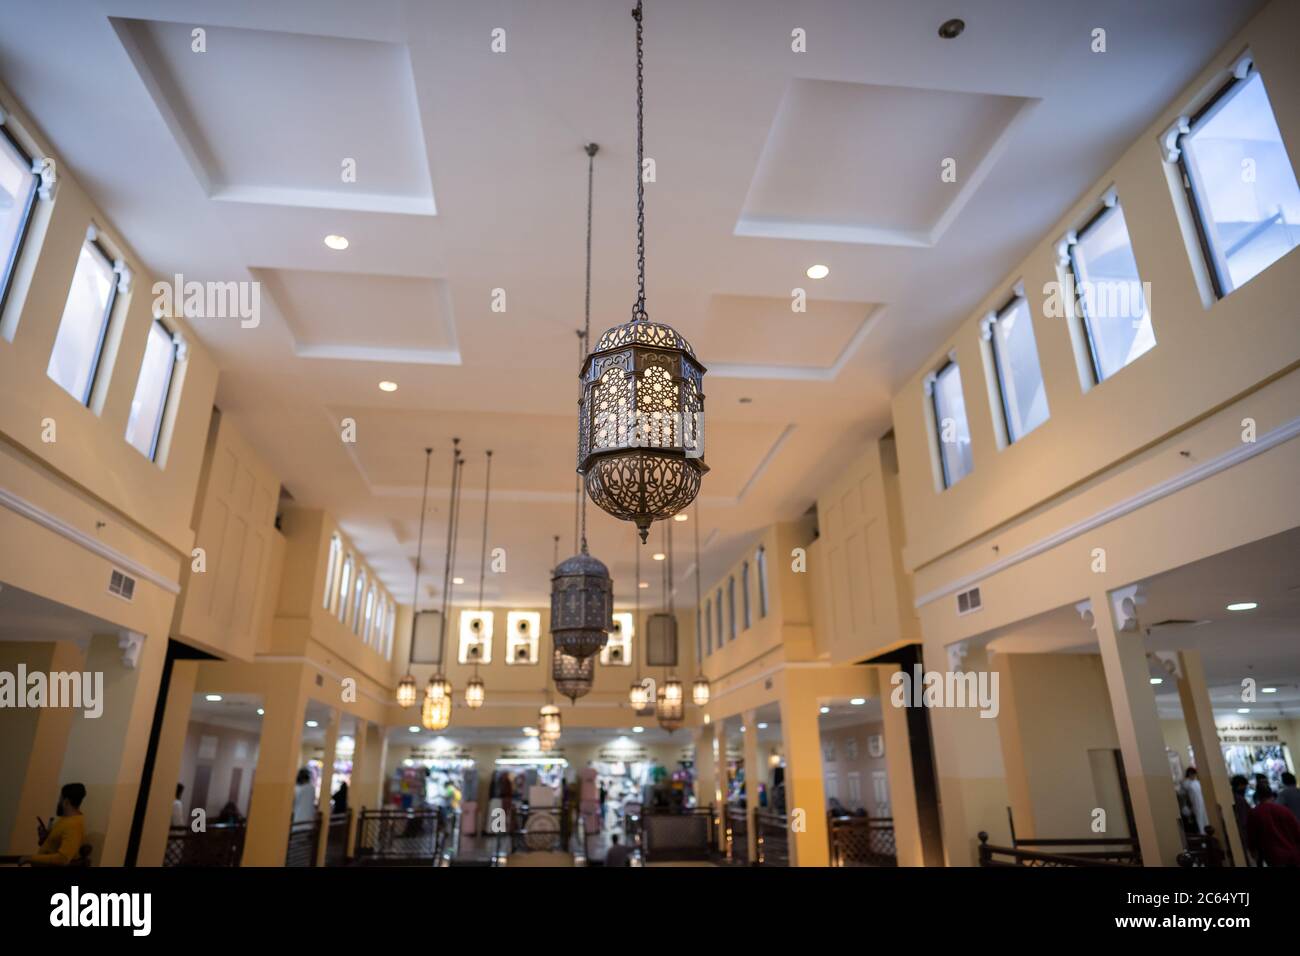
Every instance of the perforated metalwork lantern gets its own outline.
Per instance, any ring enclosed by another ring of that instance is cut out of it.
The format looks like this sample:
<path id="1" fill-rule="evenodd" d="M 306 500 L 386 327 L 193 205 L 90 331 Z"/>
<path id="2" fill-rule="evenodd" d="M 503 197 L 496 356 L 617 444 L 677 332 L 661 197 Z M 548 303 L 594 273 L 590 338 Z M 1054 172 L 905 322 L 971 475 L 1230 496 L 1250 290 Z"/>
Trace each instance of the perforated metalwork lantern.
<path id="1" fill-rule="evenodd" d="M 485 699 L 485 683 L 479 678 L 475 677 L 467 682 L 465 693 L 465 705 L 471 709 L 477 709 L 483 706 Z"/>
<path id="2" fill-rule="evenodd" d="M 649 702 L 649 689 L 645 682 L 639 680 L 633 682 L 630 687 L 629 694 L 629 702 L 632 708 L 636 711 L 641 711 L 645 709 Z"/>
<path id="3" fill-rule="evenodd" d="M 593 682 L 596 659 L 595 655 L 584 658 L 578 658 L 564 652 L 557 647 L 553 653 L 552 678 L 557 690 L 574 702 L 591 691 Z"/>
<path id="4" fill-rule="evenodd" d="M 445 698 L 450 700 L 452 693 L 452 688 L 450 683 L 441 673 L 431 676 L 426 689 L 426 698 L 435 700 L 439 700 Z"/>
<path id="5" fill-rule="evenodd" d="M 702 676 L 695 679 L 692 686 L 692 698 L 694 703 L 698 706 L 703 706 L 707 705 L 710 699 L 711 691 L 711 685 L 707 678 Z"/>
<path id="6" fill-rule="evenodd" d="M 665 700 L 674 703 L 683 701 L 683 686 L 680 680 L 674 677 L 670 677 L 664 683 L 663 687 Z"/>
<path id="7" fill-rule="evenodd" d="M 652 522 L 667 519 L 686 508 L 695 499 L 707 467 L 704 461 L 704 396 L 701 383 L 705 372 L 687 341 L 671 327 L 640 318 L 606 330 L 584 361 L 581 372 L 578 467 L 591 500 L 613 517 L 634 522 L 644 542 Z"/>
<path id="8" fill-rule="evenodd" d="M 655 709 L 656 717 L 659 724 L 665 731 L 671 733 L 680 727 L 684 720 L 684 702 L 679 695 L 675 701 L 668 698 L 665 692 L 665 688 L 661 687 L 658 692 Z"/>
<path id="9" fill-rule="evenodd" d="M 439 731 L 446 729 L 450 721 L 452 703 L 449 696 L 435 698 L 426 694 L 422 705 L 421 724 L 426 730 Z"/>
<path id="10" fill-rule="evenodd" d="M 561 716 L 558 707 L 549 704 L 540 708 L 538 724 L 539 737 L 559 737 L 561 733 Z"/>
<path id="11" fill-rule="evenodd" d="M 397 688 L 396 695 L 396 699 L 399 706 L 405 708 L 411 707 L 415 705 L 417 698 L 417 687 L 415 679 L 412 675 L 408 674 L 401 679 Z"/>
<path id="12" fill-rule="evenodd" d="M 606 645 L 613 622 L 613 585 L 607 567 L 583 548 L 582 552 L 561 562 L 553 573 L 551 595 L 551 628 L 556 648 L 576 658 L 586 658 L 600 651 Z"/>

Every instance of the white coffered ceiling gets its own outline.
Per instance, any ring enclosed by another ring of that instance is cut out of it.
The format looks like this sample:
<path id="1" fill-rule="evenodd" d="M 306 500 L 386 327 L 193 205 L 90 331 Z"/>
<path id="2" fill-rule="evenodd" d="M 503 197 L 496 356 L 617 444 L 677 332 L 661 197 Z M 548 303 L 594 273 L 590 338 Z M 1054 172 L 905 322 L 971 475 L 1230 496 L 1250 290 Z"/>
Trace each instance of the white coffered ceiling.
<path id="1" fill-rule="evenodd" d="M 597 331 L 626 319 L 633 301 L 633 35 L 628 0 L 421 2 L 413 0 L 51 0 L 0 5 L 0 77 L 35 118 L 63 161 L 156 275 L 263 282 L 262 321 L 253 329 L 229 319 L 196 319 L 194 329 L 222 366 L 218 403 L 276 469 L 297 503 L 333 511 L 392 590 L 409 600 L 424 445 L 436 447 L 433 514 L 442 514 L 451 437 L 460 436 L 468 457 L 465 532 L 456 573 L 476 579 L 483 450 L 495 450 L 492 545 L 508 549 L 508 574 L 489 576 L 488 603 L 537 604 L 545 597 L 554 533 L 572 547 L 576 334 L 582 318 L 585 141 L 602 145 L 596 161 L 593 323 Z M 800 515 L 861 440 L 887 430 L 890 393 L 1183 86 L 1258 5 L 1207 0 L 961 0 L 806 0 L 646 0 L 647 153 L 657 163 L 647 202 L 649 312 L 691 338 L 707 367 L 708 475 L 699 501 L 707 570 L 728 564 L 764 524 Z M 620 603 L 631 600 L 632 528 L 591 512 L 591 549 L 611 565 Z M 969 24 L 958 40 L 940 40 L 937 25 L 956 14 Z M 441 521 L 425 541 L 430 559 L 442 554 Z M 355 446 L 339 440 L 343 417 L 359 423 Z M 1093 28 L 1107 30 L 1107 53 L 1090 52 Z M 808 311 L 789 310 L 793 289 L 807 289 Z M 942 159 L 957 160 L 957 183 L 940 180 Z M 807 31 L 807 53 L 791 51 L 793 29 Z M 327 233 L 351 240 L 344 253 L 323 246 Z M 804 277 L 812 262 L 831 267 L 821 282 Z M 192 51 L 193 29 L 205 29 L 206 53 Z M 505 53 L 490 47 L 495 28 L 504 29 Z M 491 309 L 496 289 L 505 290 L 505 312 Z M 342 181 L 346 162 L 355 161 L 356 183 Z"/>

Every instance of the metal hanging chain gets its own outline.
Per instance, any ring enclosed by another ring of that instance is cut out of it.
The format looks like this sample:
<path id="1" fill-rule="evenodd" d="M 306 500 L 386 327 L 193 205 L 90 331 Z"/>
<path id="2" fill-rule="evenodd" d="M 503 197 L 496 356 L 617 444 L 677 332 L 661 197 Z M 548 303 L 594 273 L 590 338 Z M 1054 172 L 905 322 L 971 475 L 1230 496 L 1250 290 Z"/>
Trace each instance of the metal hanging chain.
<path id="1" fill-rule="evenodd" d="M 451 559 L 453 570 L 457 557 L 461 505 L 463 498 L 463 487 L 464 479 L 463 474 L 466 458 L 460 457 L 457 463 L 457 474 L 454 495 Z M 447 601 L 450 610 L 454 609 L 452 602 L 452 596 L 455 584 L 454 572 L 448 588 Z"/>
<path id="2" fill-rule="evenodd" d="M 634 589 L 635 593 L 633 631 L 635 638 L 638 634 L 640 615 L 640 600 L 639 596 L 640 588 L 640 563 L 641 543 L 634 532 L 635 566 L 635 574 Z M 636 658 L 637 678 L 637 683 L 640 684 L 642 679 L 641 672 L 640 655 L 637 651 L 634 640 L 633 653 Z"/>
<path id="3" fill-rule="evenodd" d="M 668 606 L 670 614 L 674 613 L 674 601 L 675 581 L 673 567 L 672 520 L 665 521 L 667 543 L 665 564 L 669 583 L 668 596 Z"/>
<path id="4" fill-rule="evenodd" d="M 418 615 L 419 591 L 422 556 L 422 547 L 427 507 L 428 484 L 429 480 L 431 456 L 433 449 L 429 447 L 425 449 L 426 457 L 417 553 L 415 563 L 414 583 L 412 609 L 412 622 L 410 646 L 408 652 L 408 672 L 412 663 L 416 630 L 416 623 Z"/>
<path id="5" fill-rule="evenodd" d="M 481 614 L 483 608 L 483 601 L 488 533 L 488 521 L 491 479 L 492 450 L 486 450 L 486 471 L 484 504 L 480 570 L 480 577 L 477 607 Z M 474 671 L 476 678 L 478 674 L 478 660 L 476 657 Z"/>
<path id="6" fill-rule="evenodd" d="M 554 535 L 553 554 L 553 562 L 552 573 L 554 574 L 555 570 L 558 566 L 558 543 L 560 539 L 560 535 Z"/>
<path id="7" fill-rule="evenodd" d="M 575 501 L 574 524 L 574 545 L 573 552 L 576 556 L 579 552 L 580 542 L 585 546 L 585 500 L 582 494 L 582 476 L 580 472 L 575 472 Z M 579 346 L 579 361 L 581 366 L 586 354 L 585 339 L 583 330 L 576 330 Z"/>
<path id="8" fill-rule="evenodd" d="M 669 598 L 668 591 L 669 586 L 668 581 L 668 570 L 666 558 L 661 564 L 662 602 L 661 606 L 664 612 L 667 612 Z M 665 550 L 665 555 L 668 547 L 668 531 L 667 524 L 665 521 L 663 531 L 663 538 Z"/>
<path id="9" fill-rule="evenodd" d="M 638 0 L 636 8 L 631 12 L 636 22 L 636 82 L 637 88 L 636 169 L 637 219 L 637 250 L 638 294 L 633 310 L 633 321 L 649 321 L 645 306 L 645 208 L 643 175 L 644 153 L 644 86 L 643 21 L 642 1 Z"/>
<path id="10" fill-rule="evenodd" d="M 695 503 L 694 539 L 695 551 L 695 572 L 697 596 L 697 609 L 701 614 L 703 613 L 701 580 L 700 549 L 700 543 L 699 539 L 700 531 L 698 497 Z"/>
<path id="11" fill-rule="evenodd" d="M 586 226 L 585 261 L 584 317 L 584 327 L 580 335 L 580 369 L 584 363 L 590 346 L 591 284 L 592 264 L 594 158 L 599 149 L 598 144 L 590 143 L 585 148 L 588 158 L 588 172 Z M 587 553 L 586 526 L 586 497 L 582 495 L 579 486 L 580 542 L 582 554 Z"/>
<path id="12" fill-rule="evenodd" d="M 443 658 L 443 650 L 445 646 L 446 623 L 448 610 L 447 599 L 451 575 L 451 544 L 453 528 L 452 523 L 454 508 L 455 491 L 459 460 L 459 438 L 453 438 L 453 460 L 451 486 L 451 494 L 448 515 L 448 524 L 445 554 L 444 582 L 442 591 L 440 628 L 439 633 L 439 645 L 438 670 L 440 674 L 445 664 Z"/>

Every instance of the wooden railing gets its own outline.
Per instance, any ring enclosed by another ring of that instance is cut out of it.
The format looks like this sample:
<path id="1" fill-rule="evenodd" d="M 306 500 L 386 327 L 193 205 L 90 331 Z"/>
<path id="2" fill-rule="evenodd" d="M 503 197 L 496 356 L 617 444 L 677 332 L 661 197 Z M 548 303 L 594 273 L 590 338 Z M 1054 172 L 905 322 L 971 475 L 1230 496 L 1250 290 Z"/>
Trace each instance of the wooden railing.
<path id="1" fill-rule="evenodd" d="M 291 823 L 286 851 L 285 867 L 314 867 L 316 863 L 316 853 L 322 824 L 321 815 L 318 811 L 312 820 Z"/>
<path id="2" fill-rule="evenodd" d="M 728 806 L 725 811 L 724 820 L 726 843 L 726 854 L 728 861 L 742 865 L 749 865 L 748 838 L 749 825 L 747 809 L 743 806 Z"/>
<path id="3" fill-rule="evenodd" d="M 835 867 L 858 866 L 897 866 L 896 842 L 892 817 L 831 816 L 828 820 L 828 835 L 830 847 L 830 866 Z"/>
<path id="4" fill-rule="evenodd" d="M 715 841 L 715 809 L 711 806 L 687 810 L 665 810 L 647 809 L 641 820 L 641 850 L 645 862 L 695 860 L 708 860 L 712 854 Z"/>
<path id="5" fill-rule="evenodd" d="M 246 834 L 247 821 L 208 824 L 204 831 L 194 832 L 187 826 L 171 826 L 162 866 L 167 867 L 236 867 L 240 865 Z"/>
<path id="6" fill-rule="evenodd" d="M 1014 848 L 988 844 L 988 832 L 980 831 L 979 866 L 986 867 L 1027 866 L 1032 867 L 1131 867 L 1142 865 L 1134 840 L 1086 838 L 1055 840 L 1019 840 Z M 1047 847 L 1071 851 L 1067 852 L 1048 852 Z"/>
<path id="7" fill-rule="evenodd" d="M 353 862 L 360 865 L 438 865 L 446 841 L 443 813 L 435 809 L 408 810 L 394 809 L 369 810 L 362 808 L 358 816 L 353 856 Z"/>
<path id="8" fill-rule="evenodd" d="M 768 810 L 755 810 L 756 851 L 758 866 L 789 866 L 789 824 L 787 815 Z"/>

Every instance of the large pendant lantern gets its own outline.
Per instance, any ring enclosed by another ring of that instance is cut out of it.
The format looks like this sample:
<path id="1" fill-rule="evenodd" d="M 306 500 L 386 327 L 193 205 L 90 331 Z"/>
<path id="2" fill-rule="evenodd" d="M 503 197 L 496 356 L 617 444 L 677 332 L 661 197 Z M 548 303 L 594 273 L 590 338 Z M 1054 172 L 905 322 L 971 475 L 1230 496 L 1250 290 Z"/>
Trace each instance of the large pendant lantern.
<path id="1" fill-rule="evenodd" d="M 467 683 L 465 691 L 465 705 L 471 709 L 477 709 L 482 707 L 485 701 L 485 684 L 480 678 L 474 677 Z"/>
<path id="2" fill-rule="evenodd" d="M 451 696 L 443 696 L 435 697 L 431 694 L 426 693 L 421 712 L 421 723 L 424 728 L 431 731 L 443 731 L 449 726 L 451 713 Z"/>
<path id="3" fill-rule="evenodd" d="M 578 658 L 568 654 L 557 647 L 553 653 L 552 678 L 556 688 L 560 693 L 574 702 L 591 691 L 594 680 L 596 656 L 592 655 L 584 658 Z"/>
<path id="4" fill-rule="evenodd" d="M 396 691 L 396 702 L 402 709 L 414 706 L 417 700 L 417 686 L 415 678 L 411 672 L 411 665 L 413 661 L 419 598 L 419 589 L 424 529 L 432 448 L 425 448 L 426 458 L 422 497 L 422 502 L 414 577 L 414 586 L 412 600 L 412 620 L 407 673 L 399 682 Z"/>
<path id="5" fill-rule="evenodd" d="M 438 669 L 429 679 L 422 711 L 422 725 L 427 729 L 437 731 L 444 730 L 450 723 L 453 691 L 451 683 L 444 675 L 447 620 L 452 610 L 451 595 L 456 539 L 458 531 L 460 479 L 464 462 L 459 451 L 459 438 L 453 440 L 453 465 L 448 525 L 448 534 L 439 640 Z"/>
<path id="6" fill-rule="evenodd" d="M 547 704 L 540 709 L 538 721 L 539 741 L 544 749 L 552 749 L 558 741 L 561 735 L 562 726 L 559 708 L 552 704 Z"/>
<path id="7" fill-rule="evenodd" d="M 575 481 L 575 504 L 580 528 L 576 527 L 575 555 L 556 565 L 553 572 L 551 592 L 551 629 L 556 649 L 579 660 L 591 657 L 605 647 L 613 622 L 613 584 L 607 567 L 589 553 L 586 536 L 586 507 L 579 482 Z M 585 354 L 590 321 L 591 256 L 592 242 L 592 204 L 594 173 L 594 158 L 599 146 L 587 144 L 588 175 L 586 254 L 586 328 L 578 332 L 580 356 Z"/>
<path id="8" fill-rule="evenodd" d="M 685 705 L 680 693 L 680 684 L 678 684 L 678 693 L 675 699 L 670 698 L 667 686 L 661 686 L 658 691 L 655 709 L 657 721 L 664 730 L 671 733 L 680 728 L 684 720 L 684 713 Z"/>
<path id="9" fill-rule="evenodd" d="M 711 696 L 711 686 L 707 678 L 700 676 L 695 679 L 692 685 L 692 702 L 698 706 L 704 706 L 708 704 Z"/>
<path id="10" fill-rule="evenodd" d="M 694 501 L 707 468 L 704 462 L 704 397 L 702 382 L 705 371 L 686 339 L 669 325 L 650 322 L 646 308 L 645 284 L 643 39 L 642 2 L 635 8 L 637 64 L 637 237 L 638 293 L 630 321 L 607 330 L 585 358 L 580 373 L 578 468 L 591 500 L 615 518 L 634 522 L 644 542 L 652 522 L 670 518 Z"/>

